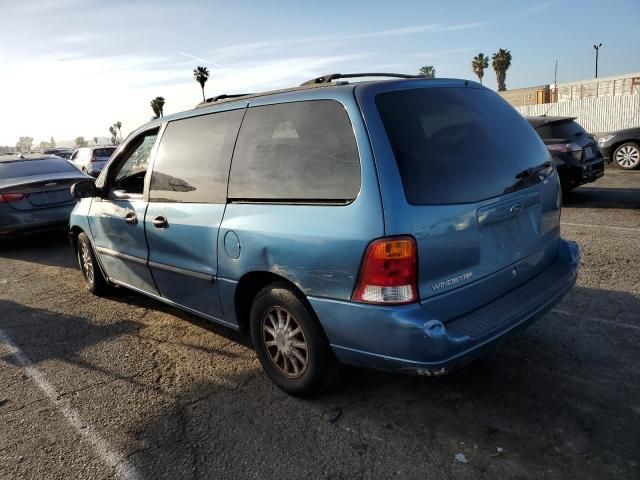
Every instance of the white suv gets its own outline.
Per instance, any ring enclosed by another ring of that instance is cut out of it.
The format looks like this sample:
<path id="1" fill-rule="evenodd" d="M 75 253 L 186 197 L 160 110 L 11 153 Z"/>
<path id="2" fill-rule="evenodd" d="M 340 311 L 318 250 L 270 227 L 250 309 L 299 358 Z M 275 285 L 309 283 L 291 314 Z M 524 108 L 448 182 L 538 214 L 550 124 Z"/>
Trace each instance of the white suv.
<path id="1" fill-rule="evenodd" d="M 75 150 L 70 159 L 73 164 L 84 172 L 92 176 L 97 177 L 117 147 L 111 146 L 104 146 L 102 147 L 85 147 Z"/>

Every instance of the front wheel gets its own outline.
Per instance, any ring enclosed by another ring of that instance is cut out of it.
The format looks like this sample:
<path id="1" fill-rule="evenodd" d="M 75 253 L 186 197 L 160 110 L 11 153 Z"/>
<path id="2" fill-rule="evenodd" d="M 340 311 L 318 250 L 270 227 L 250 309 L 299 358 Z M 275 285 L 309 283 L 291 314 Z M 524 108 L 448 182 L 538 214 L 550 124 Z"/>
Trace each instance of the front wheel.
<path id="1" fill-rule="evenodd" d="M 293 395 L 310 395 L 327 389 L 333 382 L 337 375 L 338 363 L 322 330 L 314 315 L 299 296 L 286 283 L 275 283 L 266 287 L 258 293 L 252 306 L 250 322 L 252 340 L 262 367 L 273 383 L 286 392 Z"/>
<path id="2" fill-rule="evenodd" d="M 637 143 L 628 142 L 621 145 L 614 151 L 613 158 L 620 169 L 630 170 L 640 167 L 640 148 Z"/>
<path id="3" fill-rule="evenodd" d="M 77 256 L 80 268 L 82 272 L 84 283 L 87 289 L 92 293 L 97 295 L 101 295 L 108 289 L 108 285 L 98 265 L 88 236 L 83 232 L 78 235 L 77 244 Z"/>

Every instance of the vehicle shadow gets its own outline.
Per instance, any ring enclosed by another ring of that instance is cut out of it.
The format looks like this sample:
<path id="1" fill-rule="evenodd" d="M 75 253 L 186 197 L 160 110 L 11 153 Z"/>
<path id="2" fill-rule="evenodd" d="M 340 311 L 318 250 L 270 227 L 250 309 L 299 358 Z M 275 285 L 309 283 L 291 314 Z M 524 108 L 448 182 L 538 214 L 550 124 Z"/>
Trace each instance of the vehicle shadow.
<path id="1" fill-rule="evenodd" d="M 147 372 L 160 367 L 157 360 L 158 346 L 178 346 L 185 351 L 229 357 L 234 357 L 233 353 L 222 351 L 218 348 L 144 334 L 143 329 L 150 327 L 141 320 L 121 319 L 116 317 L 105 323 L 98 323 L 81 316 L 64 314 L 31 307 L 7 300 L 0 300 L 0 329 L 21 351 L 29 360 L 31 364 L 37 367 L 44 365 L 48 368 L 62 362 L 73 374 L 66 370 L 64 386 L 73 390 L 77 387 L 85 388 L 87 384 L 118 380 L 140 385 L 147 385 L 139 380 Z M 0 355 L 0 362 L 19 367 L 23 366 L 19 358 L 9 352 Z M 203 323 L 201 327 L 209 330 L 210 324 Z M 55 376 L 56 368 L 49 373 Z M 213 333 L 229 333 L 220 327 L 224 332 Z"/>
<path id="2" fill-rule="evenodd" d="M 75 268 L 77 263 L 69 243 L 69 237 L 65 229 L 36 233 L 14 238 L 0 240 L 0 258 L 8 258 L 51 266 L 70 268 Z"/>
<path id="3" fill-rule="evenodd" d="M 336 390 L 312 400 L 289 397 L 274 387 L 257 367 L 235 372 L 220 367 L 210 382 L 202 380 L 174 394 L 175 401 L 131 428 L 128 456 L 146 478 L 191 478 L 195 472 L 208 477 L 248 478 L 387 478 L 395 475 L 407 478 L 447 478 L 460 474 L 465 478 L 484 476 L 490 478 L 632 478 L 637 464 L 640 431 L 637 427 L 637 400 L 640 396 L 640 375 L 636 368 L 640 330 L 640 319 L 626 312 L 640 312 L 640 299 L 631 294 L 577 287 L 557 308 L 524 333 L 510 339 L 496 354 L 442 378 L 426 378 L 347 368 Z M 455 463 L 454 454 L 463 453 L 470 464 Z M 582 303 L 590 298 L 587 316 Z"/>
<path id="4" fill-rule="evenodd" d="M 592 187 L 583 187 L 575 189 L 564 196 L 563 201 L 563 206 L 573 208 L 636 209 L 640 209 L 640 188 L 610 188 L 594 186 Z"/>
<path id="5" fill-rule="evenodd" d="M 250 338 L 246 333 L 236 331 L 230 328 L 190 313 L 183 310 L 142 294 L 135 292 L 123 287 L 114 287 L 105 297 L 109 299 L 124 304 L 165 313 L 179 318 L 199 328 L 207 331 L 213 334 L 222 336 L 231 341 L 248 348 L 253 348 Z"/>

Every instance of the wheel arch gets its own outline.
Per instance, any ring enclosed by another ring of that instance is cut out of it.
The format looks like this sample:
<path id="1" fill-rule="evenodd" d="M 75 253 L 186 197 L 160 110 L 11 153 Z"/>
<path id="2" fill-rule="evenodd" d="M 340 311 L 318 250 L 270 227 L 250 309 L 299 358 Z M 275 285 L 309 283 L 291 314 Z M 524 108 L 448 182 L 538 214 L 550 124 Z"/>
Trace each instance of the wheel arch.
<path id="1" fill-rule="evenodd" d="M 298 296 L 316 319 L 318 318 L 315 312 L 303 291 L 294 283 L 285 277 L 268 271 L 252 271 L 244 274 L 240 279 L 235 289 L 234 299 L 234 303 L 236 318 L 241 331 L 245 333 L 249 332 L 250 317 L 251 307 L 256 296 L 265 286 L 275 283 L 283 283 Z"/>

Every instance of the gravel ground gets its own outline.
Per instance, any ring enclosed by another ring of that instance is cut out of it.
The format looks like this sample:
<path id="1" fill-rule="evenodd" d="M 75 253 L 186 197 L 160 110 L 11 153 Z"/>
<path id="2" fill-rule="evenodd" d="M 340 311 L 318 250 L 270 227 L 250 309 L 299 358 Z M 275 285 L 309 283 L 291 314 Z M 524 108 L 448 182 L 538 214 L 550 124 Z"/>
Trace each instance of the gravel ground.
<path id="1" fill-rule="evenodd" d="M 640 229 L 640 173 L 608 169 L 604 178 L 564 199 L 562 234 L 579 242 L 582 250 L 582 266 L 577 286 L 554 310 L 527 331 L 511 339 L 497 354 L 442 378 L 419 378 L 348 368 L 336 390 L 316 400 L 294 399 L 280 392 L 266 379 L 245 337 L 121 288 L 107 298 L 92 297 L 84 288 L 64 234 L 54 233 L 0 244 L 0 479 L 213 478 L 430 478 L 640 479 L 640 273 L 638 269 Z"/>

